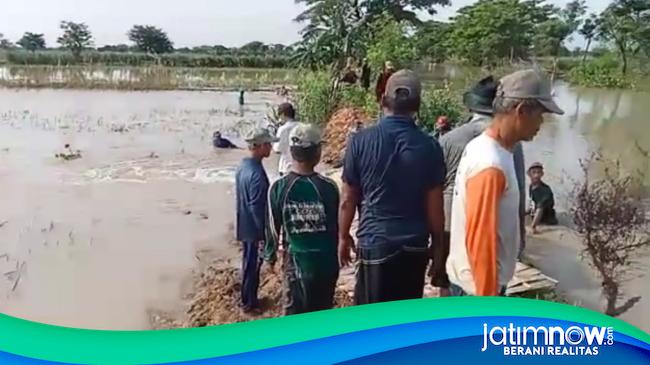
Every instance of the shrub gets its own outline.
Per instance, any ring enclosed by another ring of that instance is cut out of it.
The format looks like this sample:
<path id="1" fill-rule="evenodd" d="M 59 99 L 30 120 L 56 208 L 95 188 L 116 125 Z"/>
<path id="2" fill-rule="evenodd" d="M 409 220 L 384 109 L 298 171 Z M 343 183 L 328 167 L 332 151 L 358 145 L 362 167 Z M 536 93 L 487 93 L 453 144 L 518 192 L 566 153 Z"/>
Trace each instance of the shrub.
<path id="1" fill-rule="evenodd" d="M 438 117 L 443 116 L 447 116 L 454 127 L 462 123 L 462 119 L 464 109 L 458 97 L 453 93 L 447 84 L 442 88 L 424 88 L 422 103 L 419 115 L 419 121 L 421 128 L 430 133 L 435 131 L 435 127 Z"/>
<path id="2" fill-rule="evenodd" d="M 570 70 L 567 76 L 569 81 L 573 84 L 581 86 L 604 88 L 615 88 L 626 89 L 635 88 L 634 82 L 622 75 L 618 69 L 619 65 L 616 59 L 610 53 L 585 63 Z"/>
<path id="3" fill-rule="evenodd" d="M 576 183 L 573 194 L 574 202 L 571 210 L 576 229 L 582 240 L 583 246 L 583 256 L 596 271 L 601 281 L 601 290 L 606 302 L 604 309 L 605 314 L 616 317 L 633 307 L 642 298 L 638 296 L 626 297 L 623 292 L 623 285 L 634 273 L 642 268 L 638 261 L 650 246 L 650 223 L 643 204 L 644 196 L 637 193 L 642 190 L 643 181 L 641 176 L 624 174 L 618 161 L 609 164 L 597 153 L 589 160 L 581 162 L 582 172 L 582 181 Z M 589 173 L 595 162 L 604 164 L 604 178 L 596 178 Z"/>
<path id="4" fill-rule="evenodd" d="M 301 72 L 296 84 L 297 92 L 295 103 L 298 111 L 300 120 L 307 123 L 313 123 L 321 125 L 327 121 L 337 105 L 332 98 L 332 87 L 329 75 L 325 72 Z"/>
<path id="5" fill-rule="evenodd" d="M 344 86 L 341 90 L 338 103 L 338 107 L 353 107 L 362 110 L 369 118 L 375 119 L 378 115 L 379 107 L 374 94 L 364 89 L 357 85 L 353 85 L 349 86 Z"/>

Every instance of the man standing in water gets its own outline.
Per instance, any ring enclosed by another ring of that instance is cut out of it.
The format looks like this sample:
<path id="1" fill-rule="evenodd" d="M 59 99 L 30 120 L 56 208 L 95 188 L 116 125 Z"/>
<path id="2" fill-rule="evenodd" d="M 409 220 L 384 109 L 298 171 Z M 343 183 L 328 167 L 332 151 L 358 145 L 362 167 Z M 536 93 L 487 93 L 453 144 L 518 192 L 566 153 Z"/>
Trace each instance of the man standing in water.
<path id="1" fill-rule="evenodd" d="M 290 137 L 290 149 L 293 160 L 293 169 L 289 174 L 273 183 L 269 193 L 269 232 L 267 239 L 265 259 L 273 265 L 276 260 L 276 253 L 282 234 L 284 246 L 283 268 L 284 274 L 284 306 L 286 315 L 305 313 L 332 308 L 335 288 L 339 270 L 337 255 L 339 192 L 335 182 L 313 171 L 321 156 L 321 133 L 315 126 L 301 123 L 292 130 Z"/>
<path id="2" fill-rule="evenodd" d="M 522 70 L 501 78 L 493 104 L 495 116 L 485 131 L 468 144 L 458 166 L 453 197 L 451 222 L 450 253 L 446 264 L 453 296 L 467 295 L 490 296 L 504 295 L 507 285 L 514 275 L 520 240 L 520 201 L 519 184 L 514 165 L 513 151 L 519 142 L 532 140 L 538 132 L 544 120 L 544 113 L 564 113 L 552 99 L 550 83 L 534 70 Z"/>
<path id="3" fill-rule="evenodd" d="M 241 307 L 245 312 L 258 311 L 259 307 L 257 294 L 259 285 L 259 275 L 262 262 L 262 258 L 259 254 L 263 247 L 265 234 L 265 226 L 269 181 L 261 161 L 270 156 L 272 144 L 276 139 L 265 129 L 254 129 L 245 140 L 251 155 L 243 160 L 236 174 L 237 228 L 237 240 L 241 242 L 243 246 L 241 299 Z"/>
<path id="4" fill-rule="evenodd" d="M 352 137 L 346 151 L 343 174 L 343 195 L 340 213 L 339 250 L 339 260 L 342 267 L 350 264 L 355 245 L 350 233 L 351 225 L 358 207 L 360 220 L 358 232 L 357 259 L 360 263 L 356 275 L 355 300 L 357 304 L 365 304 L 389 301 L 422 298 L 426 267 L 429 260 L 429 237 L 433 237 L 431 249 L 438 251 L 442 246 L 442 236 L 444 225 L 442 193 L 445 171 L 442 152 L 437 142 L 418 128 L 414 121 L 421 104 L 421 83 L 412 71 L 404 70 L 396 73 L 389 80 L 382 101 L 384 116 L 376 125 L 360 131 Z M 437 251 L 434 257 L 443 257 Z"/>
<path id="5" fill-rule="evenodd" d="M 280 155 L 278 170 L 280 176 L 287 175 L 291 170 L 292 162 L 289 143 L 289 136 L 291 132 L 296 126 L 299 123 L 295 121 L 296 113 L 292 103 L 281 103 L 278 108 L 278 115 L 282 124 L 277 133 L 278 142 L 273 145 L 273 150 Z"/>

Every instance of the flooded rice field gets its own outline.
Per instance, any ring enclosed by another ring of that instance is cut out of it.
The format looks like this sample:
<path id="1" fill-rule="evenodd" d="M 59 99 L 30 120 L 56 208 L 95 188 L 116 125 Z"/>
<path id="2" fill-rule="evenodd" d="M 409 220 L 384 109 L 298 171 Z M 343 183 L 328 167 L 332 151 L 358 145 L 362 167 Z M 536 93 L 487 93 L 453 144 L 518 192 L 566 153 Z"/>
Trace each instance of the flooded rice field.
<path id="1" fill-rule="evenodd" d="M 12 65 L 8 66 L 0 66 L 0 87 L 57 88 L 102 89 L 137 90 L 164 90 L 212 88 L 228 90 L 236 90 L 243 88 L 248 90 L 261 89 L 270 89 L 291 84 L 296 71 L 292 69 L 263 69 L 229 68 L 218 69 L 212 68 L 178 68 L 157 66 L 142 67 L 106 66 L 101 65 L 81 66 L 33 66 Z"/>
<path id="2" fill-rule="evenodd" d="M 263 120 L 270 104 L 278 102 L 273 93 L 248 93 L 246 107 L 239 109 L 236 93 L 181 92 L 120 92 L 64 90 L 0 90 L 0 259 L 0 284 L 0 312 L 45 323 L 97 329 L 149 329 L 149 311 L 182 311 L 183 296 L 191 285 L 191 273 L 203 260 L 236 258 L 237 250 L 230 243 L 234 214 L 233 182 L 235 167 L 244 155 L 242 150 L 213 151 L 210 137 L 216 129 L 240 144 L 239 132 Z M 567 114 L 546 122 L 537 139 L 525 146 L 527 162 L 540 161 L 547 167 L 547 181 L 555 188 L 560 210 L 567 210 L 572 177 L 577 177 L 580 159 L 596 149 L 601 149 L 607 156 L 620 158 L 625 168 L 647 170 L 648 160 L 639 150 L 650 150 L 650 129 L 646 128 L 650 108 L 648 94 L 621 91 L 581 90 L 559 83 L 554 92 Z M 560 289 L 581 305 L 598 308 L 598 292 L 593 275 L 579 262 L 577 244 L 555 236 L 550 244 L 542 239 L 530 240 L 530 254 L 551 277 L 560 277 Z M 650 311 L 650 293 L 646 277 L 633 280 L 628 289 L 644 297 L 625 319 L 648 330 L 650 323 L 639 314 Z M 73 151 L 79 150 L 81 158 L 65 161 L 54 157 L 68 144 Z M 270 175 L 274 175 L 276 159 L 266 161 Z M 565 275 L 567 264 L 573 271 L 582 275 Z M 566 243 L 571 249 L 561 250 Z"/>
<path id="3" fill-rule="evenodd" d="M 234 205 L 232 189 L 235 167 L 245 152 L 236 150 L 214 152 L 211 146 L 211 133 L 218 129 L 237 142 L 237 131 L 262 120 L 273 95 L 265 93 L 250 95 L 246 108 L 239 110 L 236 94 L 173 92 L 130 93 L 79 91 L 0 91 L 0 233 L 0 273 L 11 273 L 0 277 L 0 312 L 41 322 L 70 326 L 103 329 L 142 329 L 148 327 L 147 311 L 152 308 L 173 311 L 180 303 L 180 297 L 189 285 L 190 273 L 200 260 L 216 256 L 228 258 L 237 253 L 230 244 Z M 81 159 L 65 161 L 55 158 L 55 153 L 63 151 L 66 144 L 81 151 Z"/>

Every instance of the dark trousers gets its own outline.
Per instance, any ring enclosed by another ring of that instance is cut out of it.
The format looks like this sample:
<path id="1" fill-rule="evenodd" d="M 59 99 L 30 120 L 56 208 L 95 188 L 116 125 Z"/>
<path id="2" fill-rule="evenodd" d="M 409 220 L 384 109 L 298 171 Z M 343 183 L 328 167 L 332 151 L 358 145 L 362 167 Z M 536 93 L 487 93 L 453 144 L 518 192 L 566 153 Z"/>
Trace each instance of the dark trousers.
<path id="1" fill-rule="evenodd" d="M 262 265 L 262 257 L 260 254 L 259 242 L 243 242 L 242 278 L 241 293 L 241 305 L 244 310 L 250 310 L 258 308 L 259 304 L 258 299 L 258 294 L 260 270 Z"/>
<path id="2" fill-rule="evenodd" d="M 358 266 L 356 277 L 355 296 L 355 301 L 357 305 L 422 298 L 424 285 L 425 275 L 428 259 L 426 252 L 408 252 L 400 251 L 382 263 L 365 263 L 361 261 Z"/>
<path id="3" fill-rule="evenodd" d="M 338 273 L 334 273 L 326 275 L 316 275 L 302 272 L 299 266 L 300 264 L 293 255 L 285 251 L 283 271 L 284 269 L 284 305 L 285 315 L 289 315 L 298 314 L 330 309 L 333 307 L 335 289 L 338 277 Z"/>
<path id="4" fill-rule="evenodd" d="M 431 264 L 429 271 L 429 275 L 431 278 L 431 282 L 432 286 L 442 288 L 448 288 L 450 284 L 446 270 L 446 263 L 449 255 L 450 247 L 450 232 L 444 232 L 442 246 L 430 252 Z"/>

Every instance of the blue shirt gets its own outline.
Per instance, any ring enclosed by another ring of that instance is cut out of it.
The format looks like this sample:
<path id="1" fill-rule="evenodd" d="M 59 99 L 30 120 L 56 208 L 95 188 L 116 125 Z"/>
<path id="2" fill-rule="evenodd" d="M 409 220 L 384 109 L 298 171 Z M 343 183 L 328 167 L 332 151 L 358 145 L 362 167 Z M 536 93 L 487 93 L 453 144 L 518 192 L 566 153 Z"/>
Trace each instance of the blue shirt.
<path id="1" fill-rule="evenodd" d="M 357 234 L 360 247 L 375 251 L 371 256 L 378 259 L 393 252 L 395 248 L 413 247 L 422 248 L 427 246 L 429 235 L 426 212 L 426 194 L 431 189 L 444 184 L 445 168 L 442 151 L 437 141 L 426 134 L 418 128 L 413 120 L 405 117 L 392 116 L 384 118 L 375 126 L 362 130 L 352 137 L 346 151 L 343 175 L 343 180 L 348 184 L 359 188 L 361 193 L 360 214 L 360 222 Z"/>
<path id="2" fill-rule="evenodd" d="M 265 219 L 267 212 L 267 195 L 269 187 L 269 181 L 261 162 L 252 158 L 245 158 L 238 169 L 236 176 L 237 226 L 236 239 L 242 242 L 256 242 L 263 241 L 265 236 Z"/>

